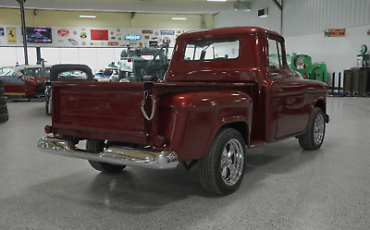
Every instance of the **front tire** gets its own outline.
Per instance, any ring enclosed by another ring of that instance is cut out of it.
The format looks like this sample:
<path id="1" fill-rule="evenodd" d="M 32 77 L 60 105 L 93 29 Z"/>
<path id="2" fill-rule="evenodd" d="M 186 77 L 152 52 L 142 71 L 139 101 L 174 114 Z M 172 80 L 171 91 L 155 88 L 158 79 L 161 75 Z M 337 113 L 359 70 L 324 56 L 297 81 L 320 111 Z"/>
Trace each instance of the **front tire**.
<path id="1" fill-rule="evenodd" d="M 90 165 L 95 169 L 104 173 L 117 173 L 123 170 L 126 166 L 124 165 L 118 165 L 100 162 L 92 161 L 89 160 Z M 98 153 L 102 152 L 104 150 L 105 144 L 103 140 L 93 140 L 89 139 L 86 143 L 86 150 L 89 151 L 93 152 Z"/>
<path id="2" fill-rule="evenodd" d="M 237 130 L 230 128 L 221 129 L 216 135 L 206 156 L 199 160 L 199 175 L 202 185 L 207 191 L 223 195 L 227 195 L 236 191 L 240 185 L 244 174 L 246 153 L 246 146 L 242 135 Z"/>
<path id="3" fill-rule="evenodd" d="M 315 150 L 320 148 L 323 142 L 325 135 L 326 128 L 325 119 L 325 115 L 322 109 L 316 107 L 313 111 L 311 117 L 307 131 L 303 134 L 298 137 L 301 147 L 306 150 Z"/>

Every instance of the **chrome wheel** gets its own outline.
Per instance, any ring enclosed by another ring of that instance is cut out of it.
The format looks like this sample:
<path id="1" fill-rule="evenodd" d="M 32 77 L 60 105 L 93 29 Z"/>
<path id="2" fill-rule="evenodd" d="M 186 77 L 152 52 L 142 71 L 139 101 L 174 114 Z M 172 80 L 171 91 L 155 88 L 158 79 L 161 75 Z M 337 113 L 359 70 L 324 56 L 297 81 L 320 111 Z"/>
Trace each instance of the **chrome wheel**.
<path id="1" fill-rule="evenodd" d="M 230 139 L 226 144 L 223 150 L 223 152 L 221 158 L 221 169 L 220 167 L 222 178 L 223 180 L 226 185 L 231 186 L 235 185 L 241 177 L 243 170 L 244 161 L 244 157 L 243 148 L 239 140 L 235 139 Z"/>
<path id="2" fill-rule="evenodd" d="M 322 114 L 318 114 L 316 118 L 315 117 L 314 126 L 314 133 L 313 131 L 314 137 L 314 141 L 316 145 L 322 144 L 321 143 L 322 141 L 324 136 L 325 128 L 325 122 L 323 117 Z"/>

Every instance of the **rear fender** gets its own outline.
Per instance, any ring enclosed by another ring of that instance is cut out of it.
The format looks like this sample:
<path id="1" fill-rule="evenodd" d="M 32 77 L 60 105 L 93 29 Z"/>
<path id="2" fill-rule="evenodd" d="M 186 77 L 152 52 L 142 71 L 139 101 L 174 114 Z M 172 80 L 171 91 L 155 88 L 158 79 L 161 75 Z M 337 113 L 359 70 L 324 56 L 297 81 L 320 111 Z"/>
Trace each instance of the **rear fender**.
<path id="1" fill-rule="evenodd" d="M 207 152 L 214 138 L 219 130 L 226 125 L 232 124 L 236 122 L 244 122 L 247 128 L 246 135 L 246 143 L 249 143 L 249 138 L 251 130 L 250 126 L 252 118 L 253 108 L 252 98 L 246 93 L 238 90 L 206 90 L 202 91 L 189 91 L 168 95 L 160 100 L 159 105 L 159 134 L 164 135 L 166 142 L 166 147 L 177 152 L 180 161 L 188 161 L 202 158 Z"/>

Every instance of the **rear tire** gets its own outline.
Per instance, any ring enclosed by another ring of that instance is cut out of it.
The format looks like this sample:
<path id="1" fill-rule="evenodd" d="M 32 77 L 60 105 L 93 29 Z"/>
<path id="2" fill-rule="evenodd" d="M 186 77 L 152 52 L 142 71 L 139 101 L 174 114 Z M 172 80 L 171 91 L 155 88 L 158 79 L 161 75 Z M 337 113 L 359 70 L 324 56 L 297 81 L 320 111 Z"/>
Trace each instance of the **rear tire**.
<path id="1" fill-rule="evenodd" d="M 5 97 L 4 96 L 0 96 L 0 105 L 5 105 L 6 104 Z"/>
<path id="2" fill-rule="evenodd" d="M 311 117 L 307 131 L 303 134 L 298 137 L 299 141 L 299 143 L 303 149 L 308 150 L 315 150 L 320 148 L 323 142 L 325 135 L 326 128 L 325 119 L 325 115 L 322 109 L 316 107 L 313 111 Z"/>
<path id="3" fill-rule="evenodd" d="M 118 165 L 100 162 L 92 161 L 89 160 L 90 165 L 95 169 L 104 173 L 117 173 L 123 170 L 126 166 L 124 165 Z M 98 153 L 102 152 L 104 150 L 105 144 L 103 140 L 96 140 L 89 139 L 86 143 L 86 150 L 89 151 L 93 152 Z"/>
<path id="4" fill-rule="evenodd" d="M 9 120 L 9 118 L 8 113 L 4 113 L 6 114 L 0 114 L 0 123 L 3 123 Z"/>
<path id="5" fill-rule="evenodd" d="M 245 167 L 246 147 L 243 136 L 236 130 L 231 128 L 221 129 L 216 135 L 206 156 L 199 160 L 199 176 L 204 189 L 210 192 L 225 195 L 231 194 L 237 190 L 241 183 L 243 176 Z"/>

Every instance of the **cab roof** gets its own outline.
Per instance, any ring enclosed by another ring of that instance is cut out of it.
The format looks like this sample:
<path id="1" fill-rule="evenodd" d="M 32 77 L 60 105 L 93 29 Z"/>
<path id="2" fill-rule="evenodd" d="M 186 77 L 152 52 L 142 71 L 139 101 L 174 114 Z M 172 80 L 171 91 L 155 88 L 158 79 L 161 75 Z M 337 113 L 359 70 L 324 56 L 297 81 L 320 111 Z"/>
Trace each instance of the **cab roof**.
<path id="1" fill-rule="evenodd" d="M 259 27 L 254 27 L 244 26 L 242 27 L 226 27 L 222 28 L 206 29 L 195 31 L 186 32 L 180 35 L 179 35 L 177 39 L 184 39 L 198 37 L 204 37 L 222 35 L 229 35 L 244 34 L 248 34 L 263 33 L 277 36 L 281 36 L 280 34 L 274 31 Z"/>

